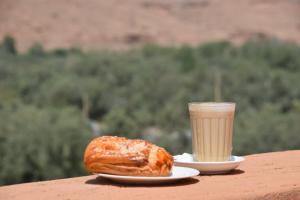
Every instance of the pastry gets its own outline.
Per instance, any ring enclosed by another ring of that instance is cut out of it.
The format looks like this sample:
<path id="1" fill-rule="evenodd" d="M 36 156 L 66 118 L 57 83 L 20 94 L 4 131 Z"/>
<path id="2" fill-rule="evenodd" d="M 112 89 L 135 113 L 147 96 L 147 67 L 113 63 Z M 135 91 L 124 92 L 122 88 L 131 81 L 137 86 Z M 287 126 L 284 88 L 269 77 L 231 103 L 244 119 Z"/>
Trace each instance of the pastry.
<path id="1" fill-rule="evenodd" d="M 109 136 L 103 136 L 94 139 L 89 143 L 85 151 L 84 158 L 84 163 L 86 168 L 89 172 L 96 173 L 104 173 L 120 175 L 137 176 L 169 176 L 173 163 L 173 157 L 164 149 L 144 140 L 131 140 L 123 137 Z"/>

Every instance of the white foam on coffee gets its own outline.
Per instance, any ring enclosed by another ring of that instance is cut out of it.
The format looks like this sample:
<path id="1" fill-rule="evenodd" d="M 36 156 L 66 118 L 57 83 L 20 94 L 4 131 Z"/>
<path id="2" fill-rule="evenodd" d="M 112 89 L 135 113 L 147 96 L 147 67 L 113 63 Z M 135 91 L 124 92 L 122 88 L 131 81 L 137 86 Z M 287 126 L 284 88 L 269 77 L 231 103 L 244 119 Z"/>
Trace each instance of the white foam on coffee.
<path id="1" fill-rule="evenodd" d="M 224 103 L 212 102 L 207 102 L 203 103 L 189 103 L 189 110 L 192 111 L 198 111 L 215 112 L 231 112 L 235 110 L 235 103 L 223 102 Z"/>

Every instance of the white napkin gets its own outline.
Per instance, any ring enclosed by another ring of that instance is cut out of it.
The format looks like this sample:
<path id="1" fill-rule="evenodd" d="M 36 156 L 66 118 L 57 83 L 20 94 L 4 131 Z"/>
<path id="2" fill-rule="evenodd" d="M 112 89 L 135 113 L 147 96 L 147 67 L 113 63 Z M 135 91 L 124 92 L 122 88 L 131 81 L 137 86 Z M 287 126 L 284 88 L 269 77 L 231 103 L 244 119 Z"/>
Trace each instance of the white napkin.
<path id="1" fill-rule="evenodd" d="M 178 155 L 173 156 L 176 161 L 187 162 L 193 162 L 193 158 L 192 154 L 186 153 L 182 153 L 184 154 Z"/>

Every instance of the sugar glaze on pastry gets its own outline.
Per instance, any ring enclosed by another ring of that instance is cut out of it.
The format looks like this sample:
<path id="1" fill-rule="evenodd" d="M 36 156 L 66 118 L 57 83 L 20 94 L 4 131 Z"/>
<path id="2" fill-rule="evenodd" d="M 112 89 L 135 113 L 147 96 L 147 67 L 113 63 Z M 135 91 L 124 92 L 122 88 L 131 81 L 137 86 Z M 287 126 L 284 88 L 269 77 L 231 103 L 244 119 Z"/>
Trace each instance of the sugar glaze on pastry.
<path id="1" fill-rule="evenodd" d="M 86 168 L 89 172 L 96 173 L 104 173 L 120 175 L 137 176 L 167 176 L 170 174 L 173 163 L 173 157 L 164 149 L 144 140 L 131 140 L 124 137 L 108 136 L 103 136 L 94 139 L 89 143 L 85 151 L 84 158 L 84 163 Z"/>

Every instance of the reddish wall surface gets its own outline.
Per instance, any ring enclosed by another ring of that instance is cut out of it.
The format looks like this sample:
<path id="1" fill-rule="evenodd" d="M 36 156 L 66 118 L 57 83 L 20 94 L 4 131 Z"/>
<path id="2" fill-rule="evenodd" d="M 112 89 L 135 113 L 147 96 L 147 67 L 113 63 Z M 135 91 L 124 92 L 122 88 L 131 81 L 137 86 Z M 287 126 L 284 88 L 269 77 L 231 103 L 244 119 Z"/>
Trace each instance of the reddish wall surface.
<path id="1" fill-rule="evenodd" d="M 300 150 L 296 151 L 291 151 L 261 154 L 246 156 L 246 160 L 233 174 L 208 176 L 199 176 L 195 178 L 172 184 L 160 186 L 138 186 L 120 185 L 101 179 L 96 179 L 96 175 L 82 177 L 58 180 L 6 186 L 0 187 L 0 200 L 31 200 L 36 199 L 51 200 L 55 199 L 60 200 L 75 200 L 79 199 L 100 200 L 139 200 L 143 199 L 156 200 L 185 200 L 201 199 L 205 200 L 222 199 L 282 199 L 295 200 L 300 199 Z"/>

